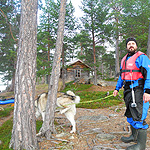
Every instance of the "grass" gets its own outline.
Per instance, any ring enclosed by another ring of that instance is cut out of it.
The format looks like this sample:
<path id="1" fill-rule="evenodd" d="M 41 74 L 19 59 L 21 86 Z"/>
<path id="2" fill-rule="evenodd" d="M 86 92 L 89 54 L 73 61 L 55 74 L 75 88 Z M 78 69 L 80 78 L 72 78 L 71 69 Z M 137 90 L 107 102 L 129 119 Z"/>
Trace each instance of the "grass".
<path id="1" fill-rule="evenodd" d="M 64 90 L 62 91 L 65 92 L 69 90 L 73 91 L 74 92 L 78 95 L 80 96 L 81 100 L 79 104 L 76 106 L 79 108 L 86 108 L 91 109 L 104 108 L 117 105 L 123 102 L 123 91 L 120 90 L 120 94 L 117 96 L 116 97 L 112 96 L 108 98 L 107 97 L 107 92 L 101 92 L 103 91 L 95 92 L 96 91 L 91 92 L 90 90 L 90 92 L 84 91 L 87 89 L 91 87 L 93 85 L 91 84 L 87 84 L 89 85 L 83 84 L 78 84 L 72 85 L 74 84 L 68 84 Z M 109 95 L 112 95 L 113 91 L 109 91 Z M 89 103 L 87 102 L 90 101 Z"/>
<path id="2" fill-rule="evenodd" d="M 11 133 L 13 125 L 13 122 L 12 117 L 11 119 L 7 121 L 1 126 L 0 127 L 0 142 L 1 140 L 2 144 L 0 144 L 0 150 L 11 150 L 13 149 L 9 149 L 9 144 L 11 137 Z M 36 125 L 36 129 L 37 133 L 38 133 L 42 125 L 42 121 L 41 120 L 37 120 Z"/>
<path id="3" fill-rule="evenodd" d="M 117 105 L 123 102 L 122 99 L 123 97 L 122 96 L 118 96 L 114 97 L 114 96 L 110 96 L 108 95 L 107 97 L 107 92 L 84 92 L 77 94 L 79 95 L 81 99 L 81 103 L 80 103 L 76 106 L 82 108 L 96 109 L 100 108 L 104 108 L 112 106 Z M 111 90 L 110 95 L 112 95 L 113 92 Z M 90 101 L 89 103 L 87 102 Z"/>
<path id="4" fill-rule="evenodd" d="M 67 82 L 65 89 L 61 92 L 65 92 L 69 90 L 70 90 L 76 93 L 78 91 L 83 91 L 91 87 L 93 85 L 91 84 L 71 84 L 74 82 L 69 82 L 68 84 Z"/>
<path id="5" fill-rule="evenodd" d="M 123 102 L 123 93 L 124 92 L 120 91 L 120 96 L 113 97 L 113 96 L 106 98 L 107 92 L 101 92 L 103 91 L 97 92 L 88 92 L 85 90 L 89 88 L 93 85 L 89 84 L 75 84 L 69 83 L 65 86 L 67 87 L 61 92 L 65 92 L 69 90 L 73 91 L 76 94 L 80 96 L 81 100 L 79 104 L 76 106 L 79 108 L 87 108 L 91 109 L 104 108 L 112 106 L 117 105 Z M 5 122 L 0 128 L 0 142 L 1 140 L 2 144 L 0 144 L 0 149 L 3 150 L 9 150 L 9 143 L 11 138 L 11 134 L 13 123 L 12 117 L 11 119 Z M 4 108 L 4 111 L 0 111 L 0 118 L 3 117 L 9 116 L 11 111 L 13 111 L 13 107 L 7 106 L 9 107 Z M 37 92 L 43 91 L 45 88 L 46 92 L 48 87 L 47 85 L 40 85 L 36 87 Z M 36 124 L 36 128 L 37 132 L 38 133 L 42 125 L 42 121 L 38 120 L 37 120 Z M 109 91 L 111 95 L 113 92 L 113 91 Z M 94 102 L 89 102 L 88 104 L 88 101 L 92 101 Z"/>
<path id="6" fill-rule="evenodd" d="M 36 91 L 40 91 L 41 90 L 47 91 L 48 89 L 48 84 L 39 84 L 41 85 L 36 85 Z"/>
<path id="7" fill-rule="evenodd" d="M 9 116 L 12 111 L 14 108 L 14 107 L 9 106 L 3 109 L 5 110 L 1 111 L 0 112 L 0 118 Z"/>
<path id="8" fill-rule="evenodd" d="M 0 142 L 1 140 L 2 144 L 0 144 L 0 149 L 3 150 L 8 150 L 9 148 L 9 143 L 11 138 L 11 134 L 13 123 L 12 119 L 11 119 L 7 121 L 0 127 Z"/>

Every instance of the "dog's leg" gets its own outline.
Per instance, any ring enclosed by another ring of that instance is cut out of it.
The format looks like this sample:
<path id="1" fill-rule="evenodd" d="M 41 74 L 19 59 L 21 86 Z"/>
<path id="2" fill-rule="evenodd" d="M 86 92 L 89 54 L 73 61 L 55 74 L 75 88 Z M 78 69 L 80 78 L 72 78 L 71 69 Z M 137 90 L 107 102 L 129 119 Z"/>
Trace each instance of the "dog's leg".
<path id="1" fill-rule="evenodd" d="M 76 125 L 74 117 L 74 115 L 71 111 L 67 111 L 65 114 L 65 115 L 69 121 L 70 121 L 72 126 L 72 131 L 71 129 L 70 133 L 75 133 L 76 131 Z"/>
<path id="2" fill-rule="evenodd" d="M 40 113 L 37 109 L 35 113 L 36 118 L 38 118 L 40 115 Z"/>
<path id="3" fill-rule="evenodd" d="M 62 110 L 60 110 L 61 115 L 62 114 L 67 112 L 70 108 L 69 106 L 68 108 L 66 108 Z"/>
<path id="4" fill-rule="evenodd" d="M 45 112 L 41 112 L 43 122 L 45 119 Z"/>

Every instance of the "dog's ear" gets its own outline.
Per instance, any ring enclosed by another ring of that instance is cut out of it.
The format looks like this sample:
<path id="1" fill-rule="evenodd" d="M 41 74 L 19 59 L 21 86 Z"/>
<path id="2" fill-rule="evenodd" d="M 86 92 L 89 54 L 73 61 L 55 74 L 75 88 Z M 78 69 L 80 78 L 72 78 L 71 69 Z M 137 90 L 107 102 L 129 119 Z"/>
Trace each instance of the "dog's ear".
<path id="1" fill-rule="evenodd" d="M 69 95 L 74 96 L 76 95 L 71 91 L 70 91 L 65 92 Z"/>

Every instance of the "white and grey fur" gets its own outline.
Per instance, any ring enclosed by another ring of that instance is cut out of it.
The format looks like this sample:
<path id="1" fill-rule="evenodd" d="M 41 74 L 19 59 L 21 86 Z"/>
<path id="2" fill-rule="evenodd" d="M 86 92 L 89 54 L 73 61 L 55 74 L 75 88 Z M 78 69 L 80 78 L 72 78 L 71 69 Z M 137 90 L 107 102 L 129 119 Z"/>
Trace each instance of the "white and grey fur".
<path id="1" fill-rule="evenodd" d="M 80 97 L 75 95 L 72 91 L 68 91 L 65 93 L 58 92 L 57 95 L 57 99 L 56 104 L 59 109 L 59 110 L 61 114 L 65 114 L 66 117 L 70 122 L 72 126 L 72 131 L 71 129 L 70 133 L 75 133 L 76 131 L 75 115 L 76 113 L 76 103 L 77 105 L 80 101 Z M 42 115 L 42 119 L 44 122 L 45 116 L 46 105 L 48 94 L 49 93 L 43 93 L 38 96 L 38 97 L 35 101 L 35 108 L 36 112 L 35 114 L 37 119 L 40 115 Z"/>

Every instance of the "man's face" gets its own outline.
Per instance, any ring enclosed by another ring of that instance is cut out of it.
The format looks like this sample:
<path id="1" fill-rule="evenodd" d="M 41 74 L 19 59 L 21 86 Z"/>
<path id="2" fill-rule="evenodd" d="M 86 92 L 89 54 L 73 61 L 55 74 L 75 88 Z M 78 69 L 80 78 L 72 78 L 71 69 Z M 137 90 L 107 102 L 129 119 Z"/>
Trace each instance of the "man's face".
<path id="1" fill-rule="evenodd" d="M 129 41 L 127 44 L 127 49 L 129 53 L 133 53 L 137 50 L 137 46 L 135 42 L 133 41 Z"/>

